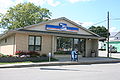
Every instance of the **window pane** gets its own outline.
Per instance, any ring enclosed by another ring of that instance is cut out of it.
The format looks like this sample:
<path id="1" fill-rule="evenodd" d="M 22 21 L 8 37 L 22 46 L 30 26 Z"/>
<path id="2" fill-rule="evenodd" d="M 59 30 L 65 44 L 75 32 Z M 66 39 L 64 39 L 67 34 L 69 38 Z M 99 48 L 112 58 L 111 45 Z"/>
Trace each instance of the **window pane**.
<path id="1" fill-rule="evenodd" d="M 40 45 L 40 37 L 36 37 L 35 45 Z"/>
<path id="2" fill-rule="evenodd" d="M 79 39 L 74 39 L 74 51 L 75 49 L 79 50 L 80 48 Z"/>
<path id="3" fill-rule="evenodd" d="M 80 48 L 80 50 L 84 57 L 85 55 L 85 39 L 80 39 L 80 45 L 81 43 Z"/>
<path id="4" fill-rule="evenodd" d="M 40 50 L 40 46 L 35 46 L 35 50 L 38 51 Z"/>
<path id="5" fill-rule="evenodd" d="M 29 51 L 34 51 L 34 46 L 29 46 Z"/>
<path id="6" fill-rule="evenodd" d="M 29 45 L 34 45 L 34 36 L 29 36 Z"/>
<path id="7" fill-rule="evenodd" d="M 78 44 L 79 39 L 74 39 L 74 44 Z"/>
<path id="8" fill-rule="evenodd" d="M 73 43 L 73 38 L 69 38 L 61 37 L 57 37 L 57 50 L 60 51 L 72 51 Z"/>

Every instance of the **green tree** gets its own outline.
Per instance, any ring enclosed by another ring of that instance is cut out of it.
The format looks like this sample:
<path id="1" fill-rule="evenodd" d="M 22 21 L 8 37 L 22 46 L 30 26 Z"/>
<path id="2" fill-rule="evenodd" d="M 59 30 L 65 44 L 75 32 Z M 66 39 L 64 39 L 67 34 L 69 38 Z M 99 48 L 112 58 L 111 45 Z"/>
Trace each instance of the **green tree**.
<path id="1" fill-rule="evenodd" d="M 30 25 L 39 23 L 43 21 L 48 21 L 46 20 L 50 19 L 51 13 L 48 9 L 44 8 L 42 8 L 39 6 L 37 6 L 32 3 L 21 3 L 13 7 L 10 7 L 6 14 L 2 16 L 0 23 L 2 24 L 0 24 L 2 28 L 13 29 L 23 27 Z"/>
<path id="2" fill-rule="evenodd" d="M 107 37 L 107 33 L 108 31 L 104 26 L 100 26 L 94 27 L 96 26 L 92 26 L 88 29 L 91 31 L 101 36 L 102 37 Z"/>

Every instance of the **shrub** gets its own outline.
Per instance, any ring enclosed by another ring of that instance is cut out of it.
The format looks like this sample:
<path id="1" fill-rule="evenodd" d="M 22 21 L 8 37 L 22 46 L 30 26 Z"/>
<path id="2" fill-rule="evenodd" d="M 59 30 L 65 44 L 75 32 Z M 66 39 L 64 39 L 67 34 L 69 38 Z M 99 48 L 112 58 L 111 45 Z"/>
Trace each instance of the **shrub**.
<path id="1" fill-rule="evenodd" d="M 71 51 L 56 51 L 58 52 L 54 52 L 54 54 L 65 55 L 70 55 Z"/>
<path id="2" fill-rule="evenodd" d="M 71 51 L 56 51 L 58 52 L 54 52 L 54 54 L 61 55 L 71 55 Z M 77 51 L 78 55 L 82 55 L 82 52 L 79 51 L 78 53 Z"/>
<path id="3" fill-rule="evenodd" d="M 0 57 L 3 57 L 5 55 L 1 53 L 0 52 Z"/>
<path id="4" fill-rule="evenodd" d="M 13 55 L 5 55 L 1 53 L 0 52 L 0 57 L 13 57 Z"/>
<path id="5" fill-rule="evenodd" d="M 20 57 L 35 57 L 39 56 L 39 53 L 34 51 L 30 51 L 26 52 L 22 51 L 16 51 L 16 53 L 14 53 Z"/>
<path id="6" fill-rule="evenodd" d="M 20 51 L 16 51 L 15 54 L 16 55 L 22 56 L 23 55 L 27 55 L 26 52 Z"/>
<path id="7" fill-rule="evenodd" d="M 43 57 L 47 57 L 47 54 L 42 54 L 41 56 Z"/>
<path id="8" fill-rule="evenodd" d="M 15 57 L 12 55 L 6 55 L 9 57 Z"/>
<path id="9" fill-rule="evenodd" d="M 36 57 L 41 55 L 37 52 L 33 51 L 29 51 L 28 50 L 27 55 L 30 55 L 30 57 Z"/>

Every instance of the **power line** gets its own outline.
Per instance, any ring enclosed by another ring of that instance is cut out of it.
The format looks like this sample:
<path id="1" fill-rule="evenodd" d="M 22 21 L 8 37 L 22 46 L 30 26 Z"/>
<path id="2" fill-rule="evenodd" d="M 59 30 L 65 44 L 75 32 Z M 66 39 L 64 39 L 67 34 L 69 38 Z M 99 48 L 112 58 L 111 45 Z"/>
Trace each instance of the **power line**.
<path id="1" fill-rule="evenodd" d="M 114 19 L 109 19 L 112 20 L 120 20 L 120 18 L 112 18 Z"/>
<path id="2" fill-rule="evenodd" d="M 98 22 L 92 25 L 102 24 L 100 23 L 102 23 L 107 21 L 108 20 L 105 20 Z M 120 20 L 120 18 L 114 18 L 112 19 L 108 19 L 111 20 Z"/>
<path id="3" fill-rule="evenodd" d="M 95 25 L 108 21 L 106 20 L 102 21 L 101 21 L 94 24 L 92 25 Z"/>

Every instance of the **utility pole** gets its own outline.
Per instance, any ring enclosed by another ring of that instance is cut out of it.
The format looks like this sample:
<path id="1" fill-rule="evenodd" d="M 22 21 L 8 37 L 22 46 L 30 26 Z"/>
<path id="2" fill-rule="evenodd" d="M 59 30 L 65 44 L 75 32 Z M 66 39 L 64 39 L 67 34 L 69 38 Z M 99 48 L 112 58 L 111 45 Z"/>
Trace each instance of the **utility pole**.
<path id="1" fill-rule="evenodd" d="M 108 29 L 107 36 L 107 49 L 108 47 L 107 52 L 107 57 L 109 57 L 109 34 L 110 36 L 109 29 L 109 12 L 108 10 L 107 17 L 107 25 Z"/>

